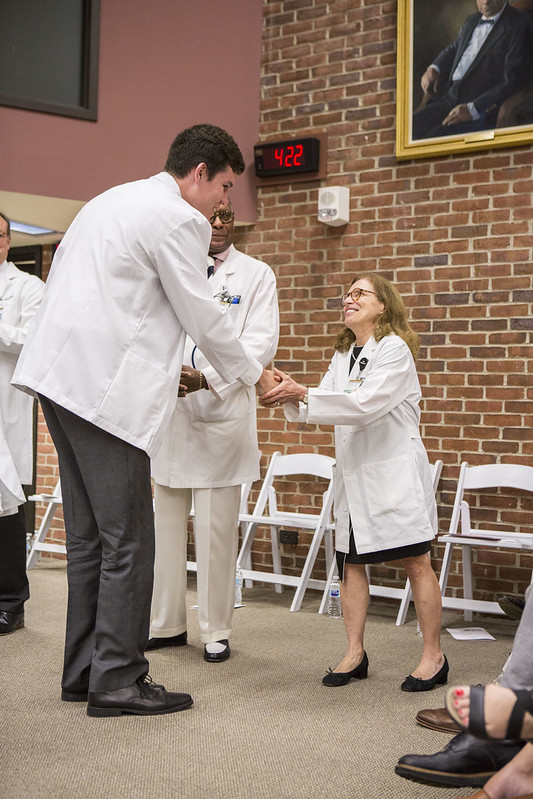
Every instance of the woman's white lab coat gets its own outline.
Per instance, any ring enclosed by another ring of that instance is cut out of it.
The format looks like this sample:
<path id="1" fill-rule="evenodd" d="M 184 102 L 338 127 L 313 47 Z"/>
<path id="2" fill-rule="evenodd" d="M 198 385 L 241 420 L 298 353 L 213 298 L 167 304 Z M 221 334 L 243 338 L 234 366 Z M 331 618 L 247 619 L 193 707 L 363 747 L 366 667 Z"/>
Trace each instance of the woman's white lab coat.
<path id="1" fill-rule="evenodd" d="M 373 337 L 366 343 L 352 371 L 348 373 L 351 352 L 336 352 L 328 370 L 318 388 L 309 390 L 307 407 L 301 403 L 299 411 L 287 403 L 284 407 L 287 418 L 310 423 L 335 425 L 336 466 L 335 471 L 335 504 L 336 550 L 347 553 L 349 549 L 349 521 L 351 516 L 357 552 L 363 554 L 431 540 L 437 532 L 437 511 L 428 458 L 419 433 L 419 404 L 421 393 L 412 355 L 404 341 L 396 335 L 388 335 L 377 344 Z M 359 369 L 362 357 L 369 360 L 364 370 Z"/>

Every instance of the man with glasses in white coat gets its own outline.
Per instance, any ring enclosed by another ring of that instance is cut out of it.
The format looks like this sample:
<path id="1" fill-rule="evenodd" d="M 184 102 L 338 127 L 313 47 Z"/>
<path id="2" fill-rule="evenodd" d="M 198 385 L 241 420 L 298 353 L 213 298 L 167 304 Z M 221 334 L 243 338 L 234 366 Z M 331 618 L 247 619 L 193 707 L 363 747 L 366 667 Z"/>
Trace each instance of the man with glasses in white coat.
<path id="1" fill-rule="evenodd" d="M 151 636 L 147 650 L 186 645 L 187 641 L 186 599 L 188 518 L 193 504 L 197 568 L 198 618 L 205 661 L 218 664 L 230 658 L 229 638 L 231 633 L 235 593 L 235 570 L 238 541 L 238 521 L 241 485 L 259 479 L 259 455 L 257 437 L 255 392 L 241 383 L 222 379 L 209 364 L 204 354 L 188 338 L 181 383 L 187 386 L 187 395 L 179 399 L 162 445 L 152 465 L 155 487 L 156 557 L 151 619 Z M 214 213 L 210 220 L 212 230 L 207 269 L 211 290 L 247 353 L 265 366 L 273 359 L 278 345 L 279 319 L 275 275 L 268 265 L 239 251 L 233 246 L 234 214 L 229 202 Z"/>

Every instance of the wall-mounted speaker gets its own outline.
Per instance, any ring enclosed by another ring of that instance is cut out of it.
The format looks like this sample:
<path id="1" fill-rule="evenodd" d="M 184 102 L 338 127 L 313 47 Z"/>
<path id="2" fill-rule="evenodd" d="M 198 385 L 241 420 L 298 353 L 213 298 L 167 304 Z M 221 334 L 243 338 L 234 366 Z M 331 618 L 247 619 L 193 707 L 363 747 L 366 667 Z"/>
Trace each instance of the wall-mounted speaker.
<path id="1" fill-rule="evenodd" d="M 319 189 L 318 204 L 318 217 L 319 221 L 332 226 L 339 226 L 347 224 L 349 220 L 349 187 L 333 186 Z"/>

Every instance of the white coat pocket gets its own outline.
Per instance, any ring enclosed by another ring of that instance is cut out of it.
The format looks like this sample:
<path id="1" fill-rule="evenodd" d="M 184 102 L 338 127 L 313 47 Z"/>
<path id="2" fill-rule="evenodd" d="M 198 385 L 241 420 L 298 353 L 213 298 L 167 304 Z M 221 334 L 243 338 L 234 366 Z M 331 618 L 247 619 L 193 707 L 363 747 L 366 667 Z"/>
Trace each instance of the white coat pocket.
<path id="1" fill-rule="evenodd" d="M 361 476 L 365 494 L 367 507 L 371 518 L 375 518 L 395 514 L 409 513 L 419 507 L 421 497 L 417 495 L 421 492 L 421 490 L 413 459 L 407 456 L 401 456 L 376 463 L 368 464 L 361 467 Z"/>
<path id="2" fill-rule="evenodd" d="M 155 433 L 161 424 L 162 412 L 169 404 L 173 394 L 172 387 L 176 384 L 175 396 L 177 392 L 177 381 L 173 381 L 169 374 L 152 363 L 128 350 L 115 376 L 98 409 L 98 414 L 111 420 L 118 430 L 135 431 L 138 436 L 144 430 L 147 441 Z M 148 408 L 144 397 L 153 396 L 158 397 L 158 401 Z M 124 397 L 129 397 L 129 402 L 124 401 Z"/>

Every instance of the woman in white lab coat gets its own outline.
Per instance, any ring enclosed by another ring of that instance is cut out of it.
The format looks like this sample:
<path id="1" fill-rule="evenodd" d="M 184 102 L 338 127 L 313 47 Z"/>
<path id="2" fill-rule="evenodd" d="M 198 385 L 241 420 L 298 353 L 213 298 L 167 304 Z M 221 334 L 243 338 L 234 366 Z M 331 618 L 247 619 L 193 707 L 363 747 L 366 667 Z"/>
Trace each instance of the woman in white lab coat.
<path id="1" fill-rule="evenodd" d="M 403 300 L 391 283 L 375 273 L 365 273 L 356 279 L 342 299 L 346 327 L 338 337 L 330 366 L 318 389 L 309 389 L 275 368 L 280 385 L 261 397 L 260 403 L 268 407 L 283 403 L 288 420 L 335 425 L 336 466 L 335 471 L 335 521 L 337 558 L 341 580 L 341 597 L 348 644 L 346 656 L 323 679 L 324 685 L 337 687 L 367 676 L 368 658 L 364 648 L 363 637 L 369 598 L 369 589 L 365 564 L 400 560 L 410 580 L 423 639 L 423 654 L 417 666 L 401 685 L 404 691 L 425 691 L 447 681 L 448 663 L 440 648 L 441 598 L 438 582 L 430 562 L 431 542 L 437 531 L 437 512 L 428 458 L 419 433 L 419 404 L 421 393 L 414 362 L 419 346 L 418 337 L 409 325 Z"/>

